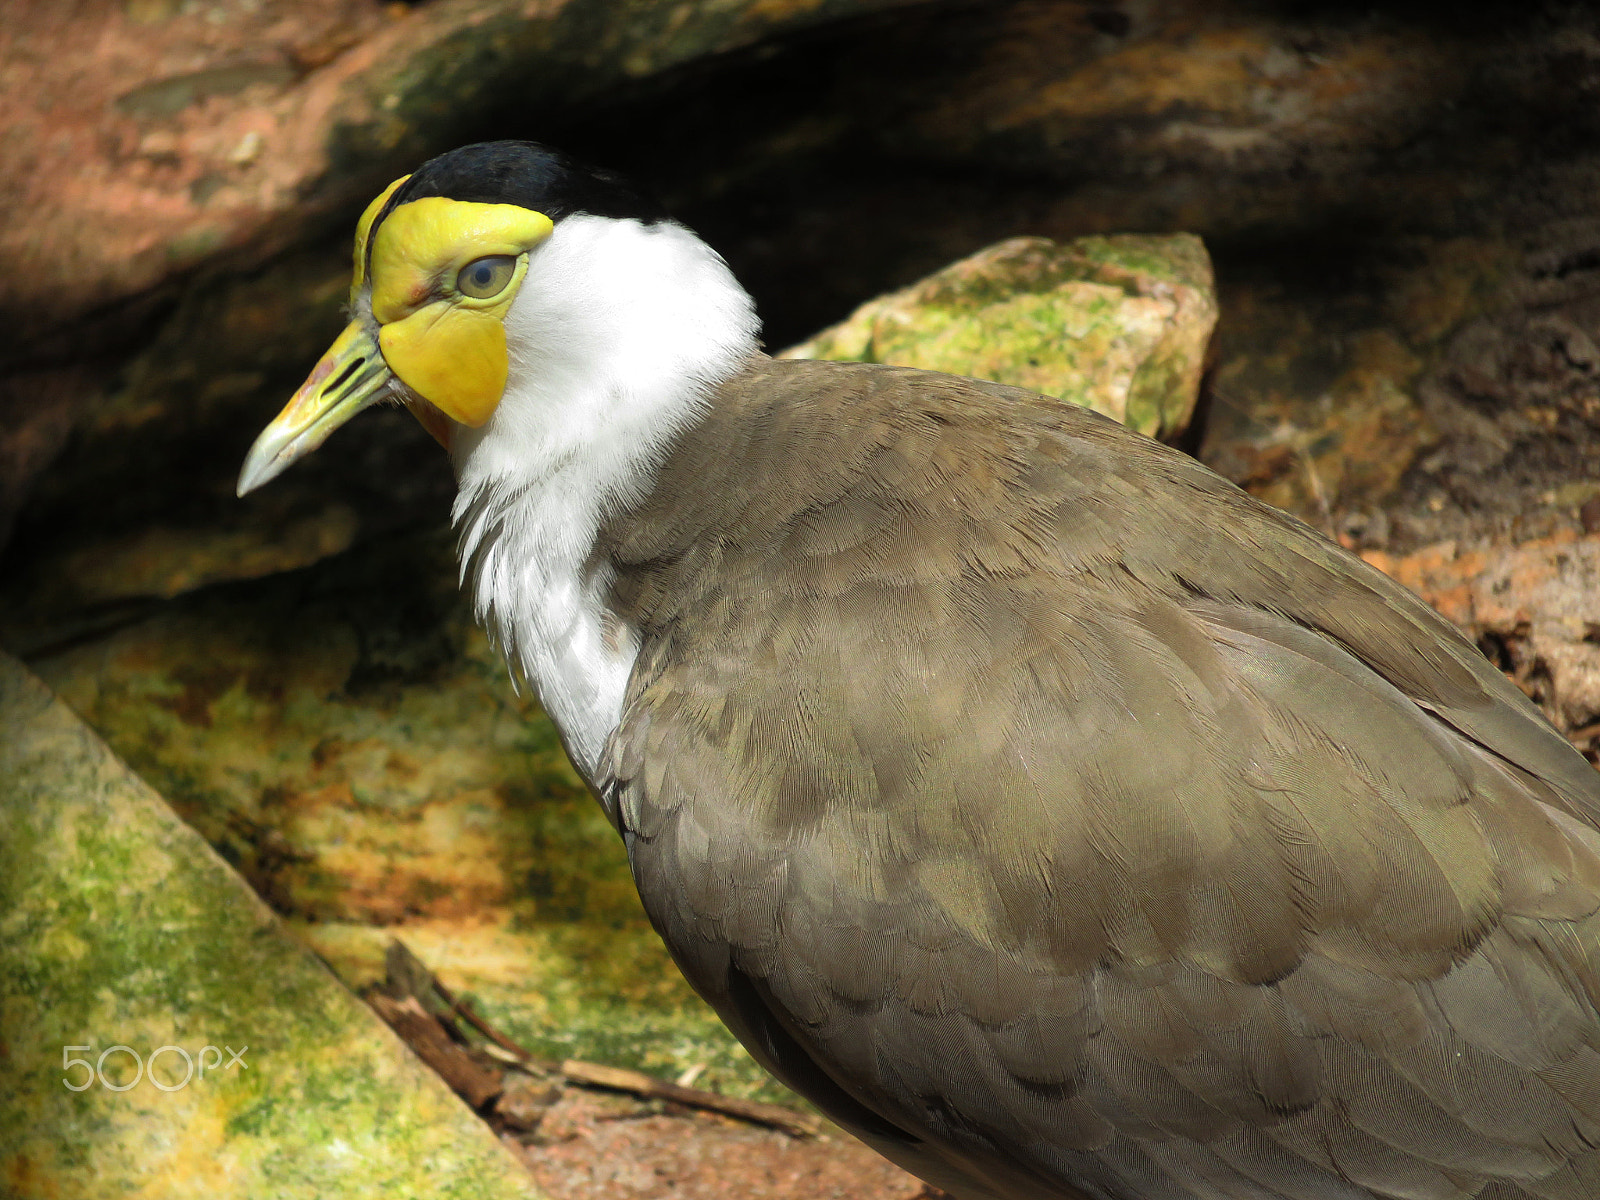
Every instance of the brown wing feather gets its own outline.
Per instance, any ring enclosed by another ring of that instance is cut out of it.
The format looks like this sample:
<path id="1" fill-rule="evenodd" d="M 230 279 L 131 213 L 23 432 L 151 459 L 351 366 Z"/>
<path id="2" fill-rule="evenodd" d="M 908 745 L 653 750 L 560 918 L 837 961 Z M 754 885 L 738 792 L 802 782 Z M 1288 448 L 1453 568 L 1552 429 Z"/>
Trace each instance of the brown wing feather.
<path id="1" fill-rule="evenodd" d="M 618 578 L 615 602 L 641 629 L 645 645 L 601 788 L 614 802 L 647 909 L 689 977 L 769 1066 L 904 1164 L 966 1197 L 1359 1200 L 1390 1196 L 1566 1199 L 1600 1175 L 1600 1021 L 1595 970 L 1600 934 L 1600 778 L 1450 626 L 1391 582 L 1182 457 L 1104 422 L 1007 389 L 895 369 L 759 363 L 666 463 L 655 499 L 615 521 L 604 551 Z"/>

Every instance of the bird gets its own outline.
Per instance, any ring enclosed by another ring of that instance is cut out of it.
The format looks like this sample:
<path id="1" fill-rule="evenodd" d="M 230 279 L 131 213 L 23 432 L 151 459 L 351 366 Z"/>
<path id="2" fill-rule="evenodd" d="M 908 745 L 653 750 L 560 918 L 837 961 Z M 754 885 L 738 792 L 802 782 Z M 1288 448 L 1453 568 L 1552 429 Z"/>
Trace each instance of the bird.
<path id="1" fill-rule="evenodd" d="M 1600 776 L 1458 629 L 1407 590 L 1289 515 L 1261 503 L 1185 454 L 1083 409 L 1008 386 L 879 364 L 777 360 L 763 353 L 755 305 L 718 252 L 626 180 L 531 141 L 494 141 L 449 150 L 388 186 L 359 219 L 348 326 L 247 454 L 239 494 L 271 479 L 372 403 L 404 404 L 449 452 L 462 584 L 516 677 L 530 684 L 623 843 L 645 911 L 685 976 L 766 1069 L 885 1157 L 962 1200 L 1595 1200 L 1600 1186 Z"/>

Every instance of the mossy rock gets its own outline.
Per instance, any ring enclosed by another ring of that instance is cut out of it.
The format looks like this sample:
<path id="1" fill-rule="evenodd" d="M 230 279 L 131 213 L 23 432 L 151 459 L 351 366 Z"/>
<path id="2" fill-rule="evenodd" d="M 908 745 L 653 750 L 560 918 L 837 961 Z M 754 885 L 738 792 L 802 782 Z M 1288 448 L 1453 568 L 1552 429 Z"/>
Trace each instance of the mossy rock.
<path id="1" fill-rule="evenodd" d="M 0 653 L 0 1080 L 0 1195 L 20 1197 L 305 1197 L 534 1197 L 531 1179 L 484 1125 L 282 926 L 248 886 L 78 719 L 15 660 Z"/>
<path id="2" fill-rule="evenodd" d="M 1064 243 L 1036 237 L 1015 238 L 993 245 L 908 287 L 869 302 L 843 321 L 779 357 L 882 362 L 990 380 L 1026 388 L 1091 408 L 1151 436 L 1171 436 L 1186 427 L 1196 402 L 1205 353 L 1218 313 L 1211 262 L 1200 238 L 1190 235 L 1087 237 Z"/>

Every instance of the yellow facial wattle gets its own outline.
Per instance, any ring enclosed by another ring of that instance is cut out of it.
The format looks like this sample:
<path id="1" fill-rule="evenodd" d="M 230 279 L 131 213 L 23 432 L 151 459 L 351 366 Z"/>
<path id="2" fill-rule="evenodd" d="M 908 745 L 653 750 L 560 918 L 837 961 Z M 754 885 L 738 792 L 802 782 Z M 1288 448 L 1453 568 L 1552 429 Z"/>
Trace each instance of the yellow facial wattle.
<path id="1" fill-rule="evenodd" d="M 390 367 L 410 388 L 458 423 L 475 428 L 487 421 L 502 396 L 509 375 L 504 326 L 494 315 L 457 307 L 440 300 L 405 318 L 379 327 L 379 344 Z"/>
<path id="2" fill-rule="evenodd" d="M 512 205 L 474 203 L 430 197 L 394 208 L 378 228 L 371 247 L 372 313 L 379 326 L 379 341 L 390 368 L 405 384 L 459 424 L 476 427 L 488 420 L 505 389 L 508 367 L 503 320 L 527 273 L 527 252 L 550 234 L 554 224 L 543 214 Z M 512 261 L 512 269 L 491 276 L 498 290 L 484 296 L 463 288 L 463 272 L 484 259 Z"/>

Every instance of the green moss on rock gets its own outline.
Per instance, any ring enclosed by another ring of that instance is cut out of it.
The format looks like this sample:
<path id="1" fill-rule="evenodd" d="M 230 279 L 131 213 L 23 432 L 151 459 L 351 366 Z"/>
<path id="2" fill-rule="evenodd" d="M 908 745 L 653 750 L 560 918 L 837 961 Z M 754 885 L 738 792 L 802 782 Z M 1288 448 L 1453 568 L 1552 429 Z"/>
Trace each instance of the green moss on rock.
<path id="1" fill-rule="evenodd" d="M 534 1195 L 530 1179 L 478 1120 L 379 1021 L 290 936 L 242 880 L 90 731 L 15 660 L 0 654 L 0 1045 L 0 1194 L 21 1197 L 225 1196 L 322 1197 L 496 1197 Z"/>
<path id="2" fill-rule="evenodd" d="M 842 323 L 785 352 L 781 357 L 884 362 L 992 380 L 1033 390 L 1091 408 L 1153 437 L 1181 432 L 1193 412 L 1207 345 L 1218 315 L 1211 264 L 1200 238 L 1180 233 L 1166 236 L 1120 235 L 1056 243 L 1044 238 L 1017 238 L 996 244 L 903 290 L 870 301 Z"/>

